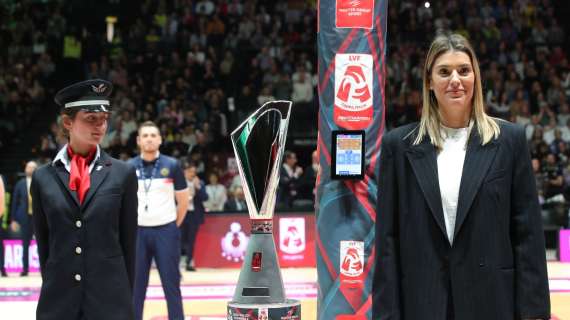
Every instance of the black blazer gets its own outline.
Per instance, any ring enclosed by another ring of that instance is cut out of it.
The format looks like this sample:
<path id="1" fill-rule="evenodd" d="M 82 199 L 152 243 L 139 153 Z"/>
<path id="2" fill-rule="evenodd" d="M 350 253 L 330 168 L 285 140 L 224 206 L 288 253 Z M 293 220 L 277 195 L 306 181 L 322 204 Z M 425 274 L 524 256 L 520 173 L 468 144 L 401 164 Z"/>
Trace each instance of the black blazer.
<path id="1" fill-rule="evenodd" d="M 134 275 L 135 249 L 137 221 L 137 193 L 138 183 L 134 168 L 109 156 L 101 150 L 101 155 L 91 173 L 91 185 L 82 205 L 79 205 L 77 194 L 69 189 L 69 174 L 63 165 L 59 162 L 42 166 L 35 171 L 32 178 L 31 191 L 33 202 L 33 218 L 43 281 L 37 311 L 37 320 L 45 320 L 78 319 L 80 312 L 86 319 L 114 319 L 119 320 L 134 319 L 132 303 L 132 290 Z"/>
<path id="2" fill-rule="evenodd" d="M 501 130 L 499 138 L 482 146 L 476 129 L 472 130 L 467 148 L 459 194 L 454 241 L 452 247 L 447 238 L 438 180 L 436 150 L 427 137 L 420 145 L 412 145 L 417 129 L 417 124 L 408 125 L 389 132 L 383 137 L 376 228 L 376 247 L 378 251 L 373 282 L 373 319 L 446 320 L 448 303 L 452 306 L 457 320 L 475 320 L 550 319 L 550 308 L 544 238 L 537 195 L 526 138 L 523 128 L 504 121 L 497 120 Z"/>
<path id="3" fill-rule="evenodd" d="M 279 204 L 288 206 L 292 206 L 292 202 L 298 197 L 298 190 L 300 179 L 294 176 L 290 176 L 287 171 L 284 167 L 284 165 L 281 165 L 280 172 L 279 186 L 277 192 L 277 200 Z"/>
<path id="4" fill-rule="evenodd" d="M 245 200 L 238 200 L 237 198 L 233 197 L 227 200 L 224 205 L 224 211 L 229 211 L 234 212 L 243 211 L 247 210 L 247 205 Z M 238 202 L 242 205 L 242 209 L 238 209 Z"/>
<path id="5" fill-rule="evenodd" d="M 28 224 L 28 193 L 26 181 L 26 178 L 22 178 L 16 183 L 11 199 L 11 213 L 12 219 L 18 222 L 22 226 Z"/>
<path id="6" fill-rule="evenodd" d="M 189 221 L 193 224 L 202 224 L 206 221 L 204 216 L 205 212 L 204 202 L 208 200 L 209 196 L 208 196 L 204 182 L 200 181 L 201 188 L 198 190 L 195 189 L 195 194 L 193 198 L 193 202 L 194 210 L 187 214 Z"/>

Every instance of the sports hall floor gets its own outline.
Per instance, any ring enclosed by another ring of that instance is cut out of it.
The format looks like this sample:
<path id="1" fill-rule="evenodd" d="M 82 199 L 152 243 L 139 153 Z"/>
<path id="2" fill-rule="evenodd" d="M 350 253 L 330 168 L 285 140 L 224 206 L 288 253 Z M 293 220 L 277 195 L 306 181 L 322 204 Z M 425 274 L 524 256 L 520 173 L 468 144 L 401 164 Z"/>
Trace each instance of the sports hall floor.
<path id="1" fill-rule="evenodd" d="M 238 278 L 239 270 L 235 269 L 198 269 L 197 272 L 183 272 L 182 291 L 186 320 L 220 320 L 225 319 L 226 302 L 232 298 L 235 282 Z M 35 273 L 24 279 L 12 273 L 9 278 L 0 278 L 0 319 L 5 320 L 30 320 L 35 319 L 34 315 L 41 282 L 39 274 Z M 283 276 L 288 297 L 302 300 L 302 319 L 312 320 L 316 318 L 316 299 L 317 295 L 316 276 L 316 269 L 312 268 L 303 269 L 283 269 Z M 563 263 L 551 261 L 548 263 L 553 319 L 570 319 L 570 263 Z M 145 307 L 145 320 L 167 320 L 166 305 L 157 272 L 153 269 Z"/>

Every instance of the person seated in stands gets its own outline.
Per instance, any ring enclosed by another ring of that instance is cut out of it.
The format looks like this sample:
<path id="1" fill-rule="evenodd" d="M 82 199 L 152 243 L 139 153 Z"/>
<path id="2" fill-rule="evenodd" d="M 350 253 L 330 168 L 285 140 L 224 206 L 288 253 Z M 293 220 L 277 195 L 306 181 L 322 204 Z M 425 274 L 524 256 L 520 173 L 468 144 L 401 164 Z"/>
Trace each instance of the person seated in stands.
<path id="1" fill-rule="evenodd" d="M 239 211 L 243 211 L 247 210 L 247 206 L 242 186 L 238 186 L 231 189 L 230 190 L 230 198 L 225 202 L 224 207 L 224 211 L 234 212 Z"/>

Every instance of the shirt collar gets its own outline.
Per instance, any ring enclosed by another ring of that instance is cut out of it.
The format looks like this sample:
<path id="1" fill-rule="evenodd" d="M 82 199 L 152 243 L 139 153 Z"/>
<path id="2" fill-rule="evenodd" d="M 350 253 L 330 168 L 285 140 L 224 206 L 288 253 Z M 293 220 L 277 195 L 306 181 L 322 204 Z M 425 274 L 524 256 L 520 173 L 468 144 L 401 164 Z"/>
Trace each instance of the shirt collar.
<path id="1" fill-rule="evenodd" d="M 67 150 L 68 144 L 65 144 L 61 150 L 60 148 L 60 150 L 52 162 L 52 165 L 56 165 L 60 161 L 65 167 L 68 171 L 70 171 L 71 165 L 71 160 L 69 157 Z M 101 151 L 99 145 L 97 145 L 97 148 L 95 156 L 89 167 L 90 170 L 99 159 L 101 155 Z"/>
<path id="2" fill-rule="evenodd" d="M 440 126 L 440 130 L 441 134 L 444 139 L 451 138 L 455 138 L 469 136 L 474 125 L 474 121 L 471 119 L 467 127 L 457 128 L 453 128 L 447 127 L 442 124 Z"/>
<path id="3" fill-rule="evenodd" d="M 160 155 L 160 151 L 157 151 L 156 153 L 156 157 L 152 160 L 150 161 L 146 161 L 148 160 L 143 159 L 142 154 L 139 155 L 140 160 L 142 164 L 147 163 L 153 163 L 158 160 L 161 154 Z"/>
<path id="4" fill-rule="evenodd" d="M 293 177 L 294 173 L 293 168 L 291 168 L 286 162 L 285 164 L 284 162 L 283 167 L 286 171 L 289 176 L 292 177 Z"/>

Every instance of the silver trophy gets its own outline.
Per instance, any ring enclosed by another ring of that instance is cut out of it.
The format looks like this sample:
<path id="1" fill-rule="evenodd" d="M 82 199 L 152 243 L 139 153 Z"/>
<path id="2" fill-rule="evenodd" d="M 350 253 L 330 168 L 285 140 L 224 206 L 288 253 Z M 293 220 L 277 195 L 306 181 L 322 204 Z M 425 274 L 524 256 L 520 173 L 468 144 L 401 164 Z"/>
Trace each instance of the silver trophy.
<path id="1" fill-rule="evenodd" d="M 281 319 L 284 315 L 290 319 L 300 319 L 300 301 L 286 299 L 283 282 L 273 235 L 273 218 L 276 200 L 276 196 L 292 103 L 288 101 L 273 101 L 265 103 L 232 132 L 231 137 L 251 222 L 251 235 L 233 299 L 228 305 L 228 319 Z"/>

